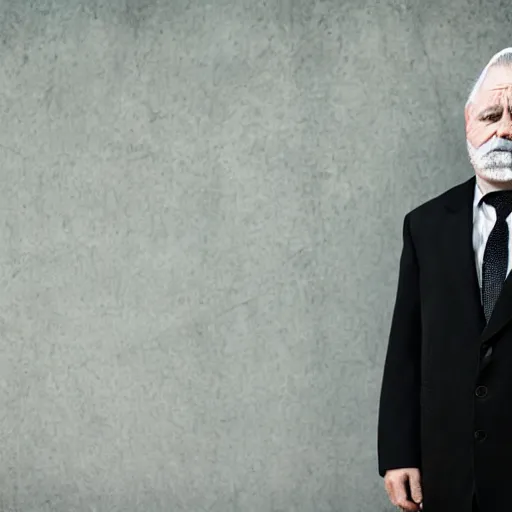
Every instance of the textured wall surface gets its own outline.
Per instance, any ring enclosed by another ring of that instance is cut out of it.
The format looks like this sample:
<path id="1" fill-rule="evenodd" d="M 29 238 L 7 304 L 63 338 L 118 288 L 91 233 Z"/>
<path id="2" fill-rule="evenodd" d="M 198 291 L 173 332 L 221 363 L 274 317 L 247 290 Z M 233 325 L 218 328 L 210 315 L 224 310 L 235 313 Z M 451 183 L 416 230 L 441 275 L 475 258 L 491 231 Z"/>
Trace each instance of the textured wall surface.
<path id="1" fill-rule="evenodd" d="M 403 215 L 416 205 L 471 176 L 465 153 L 462 108 L 472 80 L 494 52 L 511 44 L 509 2 L 335 0 L 214 0 L 0 0 L 0 240 L 0 511 L 47 512 L 368 512 L 390 510 L 376 464 L 376 428 L 378 395 L 397 278 Z"/>

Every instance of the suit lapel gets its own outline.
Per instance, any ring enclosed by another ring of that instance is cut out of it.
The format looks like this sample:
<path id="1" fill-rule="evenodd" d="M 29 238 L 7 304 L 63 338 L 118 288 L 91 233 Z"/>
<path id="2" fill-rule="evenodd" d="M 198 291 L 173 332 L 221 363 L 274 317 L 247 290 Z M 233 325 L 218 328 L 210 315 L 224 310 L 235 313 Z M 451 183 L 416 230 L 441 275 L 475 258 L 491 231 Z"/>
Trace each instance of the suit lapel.
<path id="1" fill-rule="evenodd" d="M 460 321 L 465 327 L 464 332 L 476 339 L 480 337 L 485 326 L 485 318 L 480 298 L 480 291 L 476 269 L 473 245 L 473 206 L 476 178 L 473 177 L 453 190 L 452 194 L 447 194 L 445 205 L 447 213 L 443 227 L 442 249 L 444 253 L 444 259 L 447 263 L 448 281 L 455 288 L 451 291 L 457 299 L 455 303 L 460 304 L 460 308 L 453 311 L 455 321 Z"/>
<path id="2" fill-rule="evenodd" d="M 512 272 L 510 272 L 506 279 L 501 292 L 496 303 L 488 323 L 483 331 L 481 335 L 481 342 L 484 343 L 499 332 L 512 318 Z"/>
<path id="3" fill-rule="evenodd" d="M 487 342 L 509 323 L 512 319 L 512 271 L 507 277 L 488 323 L 486 323 L 480 298 L 480 289 L 476 271 L 473 244 L 473 206 L 476 178 L 473 177 L 452 191 L 454 192 L 446 196 L 445 206 L 448 214 L 444 226 L 443 248 L 449 274 L 455 281 L 455 285 L 460 292 L 459 298 L 463 308 L 462 315 L 466 326 L 470 328 L 470 332 L 476 333 L 480 343 Z"/>

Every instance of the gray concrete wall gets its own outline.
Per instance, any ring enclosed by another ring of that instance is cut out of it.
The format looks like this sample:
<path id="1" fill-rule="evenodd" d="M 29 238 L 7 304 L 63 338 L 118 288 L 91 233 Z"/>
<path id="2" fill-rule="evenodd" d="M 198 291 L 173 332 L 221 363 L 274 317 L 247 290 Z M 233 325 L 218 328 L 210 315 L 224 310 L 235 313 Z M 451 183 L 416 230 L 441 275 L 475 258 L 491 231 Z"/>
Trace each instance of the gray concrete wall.
<path id="1" fill-rule="evenodd" d="M 31 512 L 167 511 L 208 512 L 366 512 L 391 509 L 376 469 L 377 402 L 398 270 L 403 215 L 414 206 L 472 175 L 464 150 L 463 104 L 471 82 L 493 52 L 511 44 L 508 2 L 441 1 L 415 2 L 276 0 L 185 1 L 177 0 L 0 0 L 0 8 L 0 390 L 0 510 Z"/>

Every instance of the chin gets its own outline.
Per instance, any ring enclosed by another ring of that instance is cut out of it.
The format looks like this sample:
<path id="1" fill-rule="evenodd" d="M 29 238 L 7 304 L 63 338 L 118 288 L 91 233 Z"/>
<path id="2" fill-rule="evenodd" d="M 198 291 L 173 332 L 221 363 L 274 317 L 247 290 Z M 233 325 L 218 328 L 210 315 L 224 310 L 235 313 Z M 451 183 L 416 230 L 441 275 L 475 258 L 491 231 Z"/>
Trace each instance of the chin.
<path id="1" fill-rule="evenodd" d="M 507 183 L 512 182 L 512 167 L 497 167 L 495 168 L 479 169 L 475 172 L 480 178 L 488 182 L 493 183 Z"/>

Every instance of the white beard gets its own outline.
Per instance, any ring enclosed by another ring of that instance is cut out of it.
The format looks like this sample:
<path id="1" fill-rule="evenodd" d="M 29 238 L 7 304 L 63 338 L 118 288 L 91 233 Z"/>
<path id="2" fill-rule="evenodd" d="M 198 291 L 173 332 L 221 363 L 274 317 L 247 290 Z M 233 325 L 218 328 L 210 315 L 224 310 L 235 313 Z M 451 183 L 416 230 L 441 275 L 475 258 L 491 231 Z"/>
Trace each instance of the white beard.
<path id="1" fill-rule="evenodd" d="M 491 139 L 484 144 L 479 148 L 474 148 L 467 140 L 467 147 L 470 160 L 477 174 L 487 181 L 496 182 L 508 182 L 512 181 L 512 151 L 496 151 L 492 148 L 496 139 Z"/>

